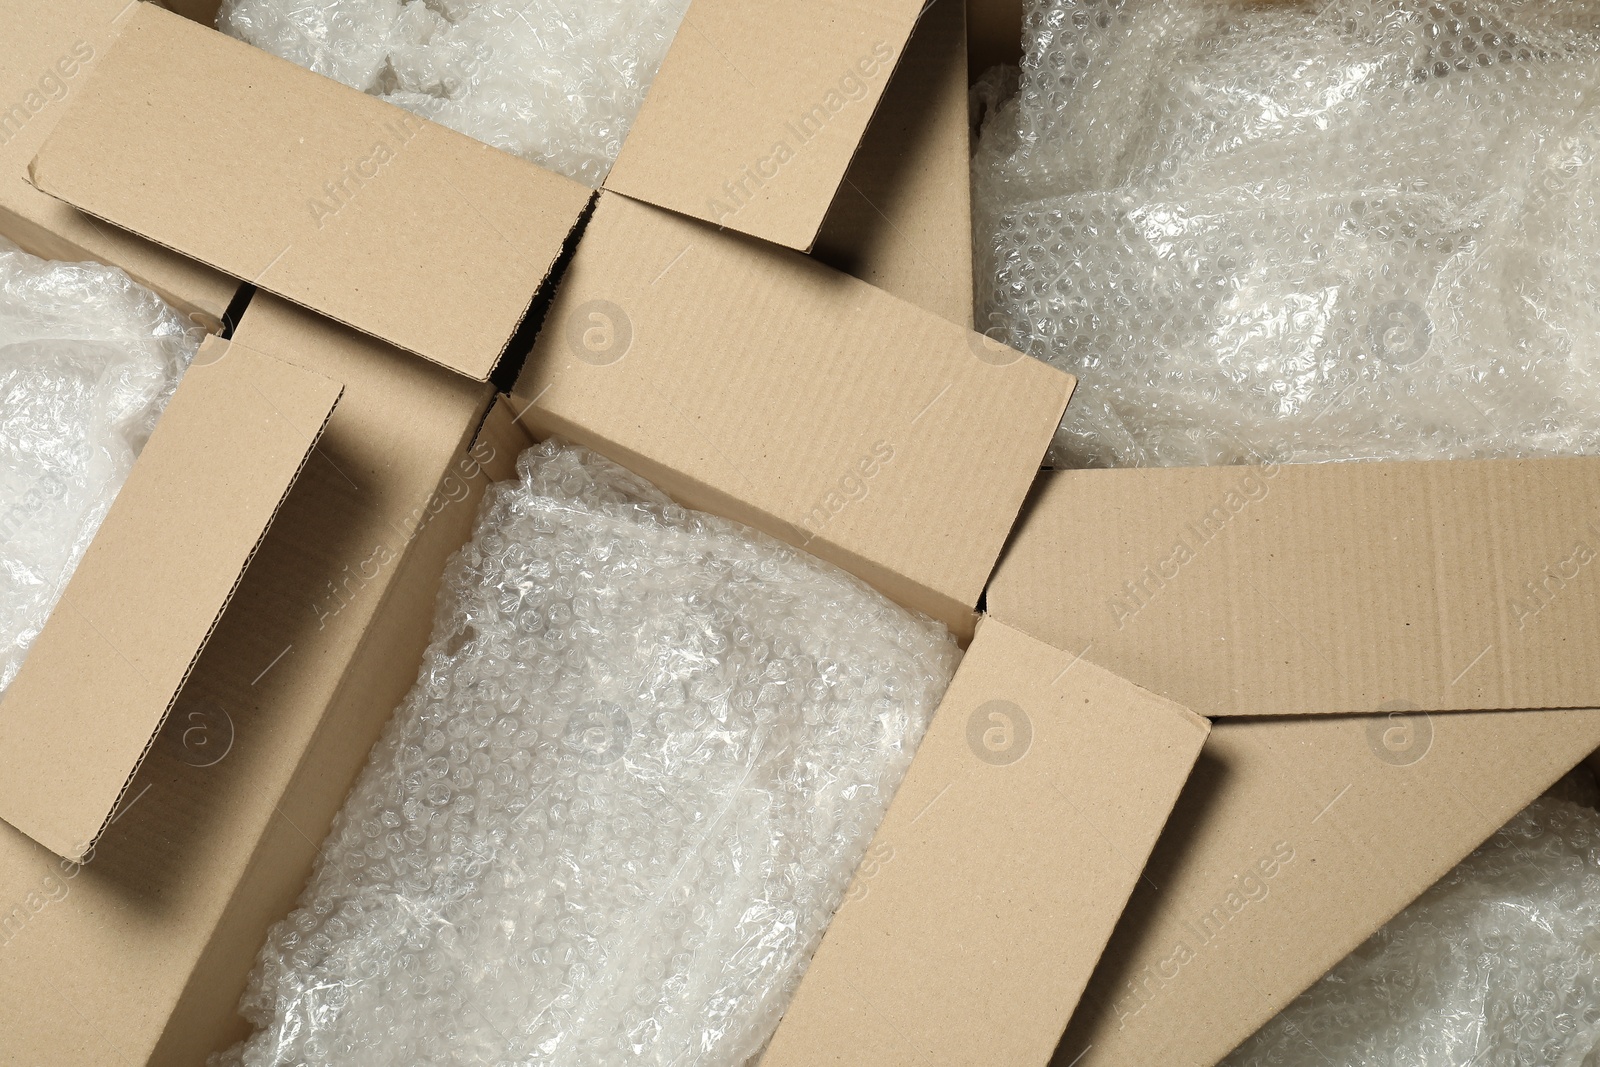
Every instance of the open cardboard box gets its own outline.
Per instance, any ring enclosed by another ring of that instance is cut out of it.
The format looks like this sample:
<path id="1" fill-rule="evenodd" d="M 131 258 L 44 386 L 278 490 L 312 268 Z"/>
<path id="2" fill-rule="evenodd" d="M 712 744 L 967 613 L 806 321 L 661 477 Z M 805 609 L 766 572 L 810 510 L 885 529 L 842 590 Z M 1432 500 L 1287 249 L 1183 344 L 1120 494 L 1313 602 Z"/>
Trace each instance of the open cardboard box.
<path id="1" fill-rule="evenodd" d="M 37 154 L 34 185 L 96 216 L 468 376 L 485 378 L 507 351 L 524 349 L 532 299 L 592 197 L 590 189 L 212 30 L 215 0 L 172 3 L 189 19 L 141 1 L 110 12 L 109 43 L 94 78 L 64 103 L 76 120 Z M 889 0 L 871 5 L 810 0 L 751 5 L 740 0 L 695 0 L 606 182 L 607 189 L 800 250 L 812 247 L 841 186 L 860 199 L 846 172 L 923 9 L 922 0 Z M 128 164 L 112 173 L 85 164 L 108 156 Z"/>
<path id="2" fill-rule="evenodd" d="M 1195 469 L 1059 471 L 1043 475 L 988 590 L 987 608 L 1030 635 L 1067 649 L 1216 720 L 1194 775 L 1055 1057 L 1058 1064 L 1206 1067 L 1217 1062 L 1600 743 L 1600 584 L 1588 571 L 1600 548 L 1600 458 L 1514 462 L 1372 463 Z M 1014 0 L 970 0 L 972 72 L 1019 59 L 1022 5 Z"/>
<path id="3" fill-rule="evenodd" d="M 0 1062 L 192 1064 L 243 1035 L 234 1007 L 267 927 L 290 909 L 325 833 L 377 734 L 416 676 L 445 559 L 467 539 L 483 490 L 530 440 L 553 432 L 589 445 L 654 480 L 684 503 L 742 520 L 848 569 L 903 604 L 935 614 L 970 642 L 966 658 L 900 793 L 768 1054 L 773 1063 L 848 1060 L 871 1048 L 884 1063 L 1003 1051 L 1015 1063 L 1048 1057 L 1205 738 L 1205 720 L 1015 629 L 1002 614 L 979 619 L 974 610 L 1068 396 L 1072 380 L 950 322 L 800 255 L 605 192 L 545 308 L 511 400 L 486 381 L 425 360 L 282 299 L 258 292 L 241 318 L 233 343 L 340 380 L 346 389 L 321 441 L 183 691 L 178 711 L 149 752 L 90 865 L 66 865 L 9 827 L 0 827 L 0 899 L 25 902 L 0 914 Z M 944 271 L 905 267 L 906 256 L 949 265 L 965 258 L 965 234 L 936 224 L 922 238 L 844 250 L 918 290 L 922 304 L 950 306 Z M 99 165 L 128 179 L 140 173 L 111 156 Z M 472 366 L 494 366 L 500 341 L 491 341 Z M 920 218 L 921 192 L 895 211 Z"/>
<path id="4" fill-rule="evenodd" d="M 0 817 L 73 864 L 85 859 L 116 808 L 130 769 L 172 707 L 178 691 L 337 402 L 341 387 L 335 381 L 212 336 L 205 340 L 14 681 L 0 698 Z M 0 235 L 34 255 L 69 262 L 97 260 L 123 269 L 141 281 L 158 280 L 163 293 L 200 322 L 220 322 L 203 309 L 222 310 L 230 281 L 127 235 L 112 235 L 25 184 L 26 150 L 56 118 L 32 98 L 81 75 L 99 47 L 51 9 L 24 16 L 24 4 L 6 0 L 0 19 L 20 29 L 0 56 L 0 91 L 22 102 L 0 117 Z M 10 520 L 29 522 L 25 497 Z"/>

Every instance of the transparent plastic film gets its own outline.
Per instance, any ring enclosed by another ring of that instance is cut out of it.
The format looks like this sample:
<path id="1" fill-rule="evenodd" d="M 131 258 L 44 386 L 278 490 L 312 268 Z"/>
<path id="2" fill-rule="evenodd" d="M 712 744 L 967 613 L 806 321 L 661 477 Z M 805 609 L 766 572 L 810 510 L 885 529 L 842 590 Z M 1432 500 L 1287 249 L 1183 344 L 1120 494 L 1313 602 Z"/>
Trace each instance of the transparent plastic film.
<path id="1" fill-rule="evenodd" d="M 1600 1057 L 1600 958 L 1594 950 L 1600 933 L 1600 815 L 1589 805 L 1548 796 L 1535 802 L 1229 1056 L 1222 1067 L 1321 1067 L 1380 1063 L 1397 1067 L 1588 1067 Z"/>
<path id="2" fill-rule="evenodd" d="M 1050 458 L 1055 466 L 1192 465 L 1268 461 L 1459 458 L 1589 453 L 1600 447 L 1600 155 L 1600 3 L 1503 0 L 1309 0 L 1301 3 L 1213 0 L 1027 0 L 1022 69 L 987 73 L 975 96 L 987 113 L 973 164 L 979 327 L 1082 378 Z"/>
<path id="3" fill-rule="evenodd" d="M 598 188 L 615 160 L 689 4 L 686 0 L 375 0 L 224 0 L 218 16 L 219 29 L 255 46 L 489 144 Z"/>
<path id="4" fill-rule="evenodd" d="M 944 627 L 899 608 L 843 571 L 728 520 L 682 509 L 638 477 L 586 450 L 548 442 L 519 457 L 519 480 L 492 486 L 472 539 L 450 562 L 420 680 L 393 717 L 338 818 L 296 910 L 271 930 L 241 1008 L 257 1033 L 214 1063 L 240 1065 L 538 1064 L 544 1067 L 626 1064 L 742 1066 L 767 1041 L 885 811 L 959 659 Z"/>
<path id="5" fill-rule="evenodd" d="M 10 685 L 109 509 L 205 334 L 120 270 L 93 263 L 69 263 L 41 260 L 0 239 L 0 694 Z"/>

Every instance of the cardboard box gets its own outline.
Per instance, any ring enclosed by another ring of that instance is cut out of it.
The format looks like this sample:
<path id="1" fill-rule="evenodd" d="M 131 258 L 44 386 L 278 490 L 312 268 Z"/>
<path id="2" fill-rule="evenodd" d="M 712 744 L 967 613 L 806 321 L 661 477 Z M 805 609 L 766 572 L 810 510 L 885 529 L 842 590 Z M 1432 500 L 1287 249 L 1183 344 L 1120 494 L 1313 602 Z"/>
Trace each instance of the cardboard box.
<path id="1" fill-rule="evenodd" d="M 1026 633 L 1049 640 L 1218 720 L 1191 780 L 1053 1061 L 1065 1065 L 1214 1065 L 1600 743 L 1600 681 L 1594 673 L 1596 587 L 1585 582 L 1600 540 L 1595 503 L 1600 459 L 1055 472 L 1044 475 L 989 590 L 987 605 Z M 1016 0 L 972 0 L 972 71 L 1019 59 L 1022 5 Z"/>
<path id="2" fill-rule="evenodd" d="M 1027 631 L 1218 717 L 1196 770 L 1055 1060 L 1060 1063 L 1213 1065 L 1600 743 L 1600 709 L 1600 695 L 1585 654 L 1597 598 L 1581 574 L 1549 588 L 1542 611 L 1518 624 L 1523 571 L 1537 575 L 1593 537 L 1600 460 L 1562 460 L 1048 472 L 1043 476 L 988 590 L 988 609 Z M 1125 588 L 1176 539 L 1193 552 L 1134 603 Z M 1215 530 L 1203 525 L 1215 503 L 1229 519 Z"/>
<path id="3" fill-rule="evenodd" d="M 11 240 L 41 257 L 71 261 L 95 260 L 120 267 L 212 333 L 221 333 L 224 318 L 239 286 L 231 278 L 112 227 L 105 227 L 30 186 L 26 169 L 49 132 L 84 85 L 115 36 L 117 16 L 127 7 L 126 0 L 65 0 L 43 4 L 26 0 L 0 0 L 0 25 L 7 29 L 0 57 L 0 230 Z"/>
<path id="4" fill-rule="evenodd" d="M 241 320 L 234 343 L 318 370 L 346 386 L 323 441 L 251 569 L 91 865 L 52 870 L 43 851 L 4 827 L 3 899 L 40 900 L 0 947 L 0 1002 L 9 1062 L 190 1063 L 242 1036 L 233 1008 L 267 926 L 288 911 L 344 794 L 420 663 L 445 557 L 466 539 L 481 491 L 533 438 L 554 432 L 592 446 L 659 483 L 683 503 L 733 517 L 840 564 L 906 605 L 927 610 L 970 637 L 981 592 L 1071 390 L 1071 379 L 804 256 L 605 192 L 546 307 L 512 402 L 475 378 L 434 365 L 273 296 L 258 293 Z M 918 792 L 894 803 L 889 847 L 906 862 L 872 870 L 854 931 L 831 935 L 806 984 L 807 1012 L 829 1009 L 867 942 L 893 938 L 882 976 L 911 983 L 929 1020 L 1000 957 L 1012 961 L 995 993 L 1056 1004 L 1010 1039 L 1043 1055 L 1054 1042 L 1206 735 L 1202 719 L 993 621 L 985 621 L 929 736 L 929 758 L 913 765 L 917 788 L 943 797 L 932 809 Z M 897 901 L 969 932 L 970 955 L 929 968 L 927 938 L 875 927 L 870 901 Z M 980 911 L 943 874 L 951 867 L 1017 871 Z M 829 1034 L 799 1014 L 784 1047 L 818 1058 Z M 1001 926 L 1040 921 L 1061 922 L 1060 933 L 988 947 Z M 1018 862 L 1051 854 L 1081 857 L 1068 882 L 1052 864 Z M 105 975 L 138 974 L 137 998 Z M 978 429 L 993 446 L 980 453 L 969 445 Z M 905 1056 L 931 1038 L 912 1033 Z"/>
<path id="5" fill-rule="evenodd" d="M 229 38 L 200 23 L 140 2 L 115 17 L 118 38 L 82 91 L 66 103 L 72 119 L 38 154 L 32 179 L 40 189 L 225 272 L 469 375 L 485 378 L 530 314 L 530 302 L 588 201 L 588 191 L 577 184 Z M 800 249 L 811 247 L 920 13 L 920 0 L 894 0 L 880 5 L 830 4 L 824 18 L 812 1 L 751 6 L 735 0 L 696 0 L 677 36 L 605 187 L 726 227 Z M 190 3 L 184 12 L 209 22 L 216 4 Z M 194 202 L 227 207 L 226 219 L 192 212 Z"/>

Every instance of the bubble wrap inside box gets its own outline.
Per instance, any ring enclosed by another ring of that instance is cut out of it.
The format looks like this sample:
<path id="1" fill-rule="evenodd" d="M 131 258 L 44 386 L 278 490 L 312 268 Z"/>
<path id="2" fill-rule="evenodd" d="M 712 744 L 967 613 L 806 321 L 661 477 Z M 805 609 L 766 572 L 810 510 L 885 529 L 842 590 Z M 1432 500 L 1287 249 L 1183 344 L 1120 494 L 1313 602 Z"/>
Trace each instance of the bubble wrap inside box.
<path id="1" fill-rule="evenodd" d="M 842 571 L 733 522 L 680 508 L 644 481 L 585 449 L 545 443 L 519 457 L 519 480 L 492 487 L 471 542 L 449 562 L 433 636 L 418 683 L 393 718 L 336 822 L 296 911 L 271 930 L 242 1007 L 259 1031 L 221 1063 L 263 1065 L 721 1065 L 738 1067 L 763 1047 L 840 900 L 956 666 L 958 649 L 942 626 L 899 608 Z"/>
<path id="2" fill-rule="evenodd" d="M 1600 814 L 1587 806 L 1546 796 L 1532 804 L 1224 1061 L 1224 1067 L 1317 1067 L 1374 1064 L 1403 1067 L 1588 1067 L 1600 1052 Z"/>
<path id="3" fill-rule="evenodd" d="M 237 38 L 465 134 L 595 187 L 603 183 L 689 4 L 686 0 L 227 0 L 218 15 L 218 28 Z"/>
<path id="4" fill-rule="evenodd" d="M 1081 376 L 1081 385 L 1051 455 L 1055 465 L 1177 465 L 1364 458 L 1452 458 L 1592 452 L 1600 442 L 1600 157 L 1600 2 L 1388 0 L 1027 0 L 1022 70 L 987 74 L 975 97 L 988 111 L 973 169 L 980 328 Z"/>
<path id="5" fill-rule="evenodd" d="M 118 269 L 91 263 L 66 263 L 41 260 L 0 239 L 0 694 L 10 685 L 109 509 L 204 333 Z"/>

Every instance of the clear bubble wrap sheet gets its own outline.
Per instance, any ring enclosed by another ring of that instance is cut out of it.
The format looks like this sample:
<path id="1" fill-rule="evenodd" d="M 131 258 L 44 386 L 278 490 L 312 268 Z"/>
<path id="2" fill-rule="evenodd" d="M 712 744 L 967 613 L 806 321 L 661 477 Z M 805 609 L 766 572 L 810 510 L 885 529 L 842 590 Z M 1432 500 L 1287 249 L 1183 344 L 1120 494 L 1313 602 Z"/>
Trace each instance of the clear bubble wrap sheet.
<path id="1" fill-rule="evenodd" d="M 104 518 L 204 335 L 153 294 L 116 269 L 93 263 L 69 263 L 41 260 L 0 239 L 0 694 L 10 685 Z"/>
<path id="2" fill-rule="evenodd" d="M 1050 457 L 1057 466 L 1176 465 L 1373 458 L 1454 458 L 1594 452 L 1600 443 L 1600 183 L 1600 2 L 1543 0 L 1027 0 L 1022 69 L 989 72 L 974 95 L 987 115 L 973 163 L 979 322 L 989 333 L 1081 376 L 1081 385 Z"/>
<path id="3" fill-rule="evenodd" d="M 1536 801 L 1225 1060 L 1223 1067 L 1352 1067 L 1380 1064 L 1394 1067 L 1592 1067 L 1600 1051 L 1600 813 L 1570 801 L 1546 797 Z"/>
<path id="4" fill-rule="evenodd" d="M 686 0 L 223 0 L 216 23 L 225 33 L 477 139 L 598 188 L 615 159 L 689 4 Z"/>
<path id="5" fill-rule="evenodd" d="M 548 442 L 519 457 L 520 480 L 492 486 L 472 540 L 448 564 L 433 636 L 418 683 L 394 716 L 337 820 L 296 910 L 271 930 L 241 1009 L 259 1030 L 218 1063 L 307 1067 L 444 1065 L 743 1065 L 769 1038 L 900 781 L 959 657 L 943 626 L 899 608 L 842 571 L 738 524 L 680 508 L 643 480 L 587 450 Z"/>

